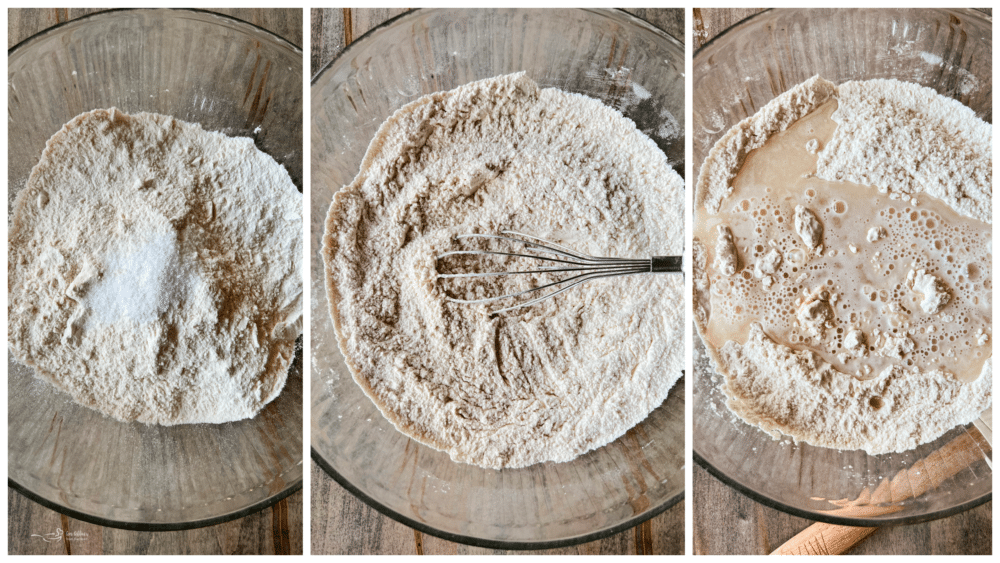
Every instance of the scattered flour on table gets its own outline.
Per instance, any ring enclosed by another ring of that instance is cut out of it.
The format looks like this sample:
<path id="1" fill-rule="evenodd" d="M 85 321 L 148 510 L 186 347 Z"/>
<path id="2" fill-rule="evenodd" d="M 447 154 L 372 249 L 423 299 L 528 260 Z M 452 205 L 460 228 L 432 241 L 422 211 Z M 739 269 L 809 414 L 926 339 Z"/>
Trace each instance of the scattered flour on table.
<path id="1" fill-rule="evenodd" d="M 872 454 L 906 451 L 934 439 L 953 427 L 973 421 L 991 404 L 992 365 L 987 344 L 991 327 L 991 259 L 989 225 L 991 221 L 992 128 L 962 104 L 917 85 L 888 80 L 850 82 L 837 86 L 816 76 L 775 99 L 756 114 L 737 124 L 714 146 L 701 169 L 696 197 L 701 233 L 693 248 L 696 323 L 721 374 L 729 408 L 744 420 L 772 434 L 838 449 L 863 449 Z M 821 205 L 821 195 L 807 188 L 804 193 L 734 195 L 734 182 L 753 150 L 787 131 L 796 122 L 835 98 L 837 105 L 831 116 L 836 126 L 829 141 L 812 145 L 811 130 L 795 134 L 806 140 L 802 153 L 816 154 L 815 170 L 800 177 L 862 185 L 843 185 Z M 749 303 L 725 302 L 727 295 L 753 294 L 757 282 L 771 301 L 758 314 L 762 321 L 748 324 L 741 340 L 714 335 L 710 326 L 732 325 L 731 310 L 758 309 Z M 747 264 L 738 274 L 713 262 L 712 245 L 723 245 L 722 230 L 735 240 L 724 245 L 743 254 L 723 257 L 723 262 Z M 755 216 L 739 233 L 724 222 L 743 214 Z M 864 262 L 854 274 L 838 274 L 837 263 Z M 857 373 L 839 370 L 834 364 L 860 366 Z M 954 375 L 962 370 L 974 370 L 967 380 Z M 853 225 L 873 222 L 870 229 Z M 967 353 L 953 354 L 960 345 Z"/>
<path id="2" fill-rule="evenodd" d="M 17 199 L 9 235 L 8 278 L 9 347 L 16 358 L 79 403 L 120 420 L 169 425 L 202 422 L 218 423 L 252 417 L 282 391 L 301 324 L 301 197 L 285 170 L 245 138 L 230 138 L 166 116 L 144 113 L 128 115 L 114 109 L 93 111 L 74 118 L 49 140 L 41 158 Z"/>
<path id="3" fill-rule="evenodd" d="M 625 117 L 593 99 L 552 89 L 541 89 L 522 73 L 484 80 L 422 98 L 398 110 L 379 130 L 353 183 L 337 193 L 329 212 L 323 250 L 331 311 L 342 349 L 357 382 L 398 430 L 461 461 L 493 468 L 526 466 L 545 461 L 568 461 L 625 433 L 662 403 L 683 369 L 682 277 L 642 275 L 590 282 L 540 304 L 491 317 L 490 306 L 446 302 L 445 296 L 465 298 L 503 294 L 549 278 L 436 279 L 437 274 L 514 267 L 515 263 L 487 263 L 482 257 L 435 261 L 437 254 L 473 246 L 455 241 L 455 234 L 512 230 L 550 239 L 589 254 L 628 257 L 681 254 L 683 249 L 683 181 L 667 164 L 664 154 Z"/>

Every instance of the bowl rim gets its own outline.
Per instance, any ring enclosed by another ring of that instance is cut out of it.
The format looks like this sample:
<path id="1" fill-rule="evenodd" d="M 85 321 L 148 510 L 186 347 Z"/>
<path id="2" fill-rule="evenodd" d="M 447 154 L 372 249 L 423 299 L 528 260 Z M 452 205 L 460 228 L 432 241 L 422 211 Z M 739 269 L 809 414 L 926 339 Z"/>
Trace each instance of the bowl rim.
<path id="1" fill-rule="evenodd" d="M 491 8 L 474 8 L 470 9 L 458 8 L 415 8 L 397 15 L 385 21 L 370 29 L 347 45 L 328 62 L 317 71 L 310 80 L 310 87 L 315 86 L 320 77 L 359 43 L 383 28 L 393 25 L 399 20 L 421 13 L 438 12 L 462 10 L 491 10 Z M 627 12 L 620 8 L 609 9 L 591 8 L 579 8 L 575 10 L 622 17 L 627 20 L 669 40 L 674 47 L 678 48 L 686 55 L 684 44 L 665 31 L 642 19 Z M 492 8 L 492 10 L 505 9 L 524 9 L 522 8 L 512 7 L 508 8 Z"/>
<path id="2" fill-rule="evenodd" d="M 327 475 L 353 495 L 378 512 L 396 521 L 421 532 L 450 541 L 482 548 L 510 550 L 536 550 L 566 547 L 599 540 L 617 534 L 634 527 L 663 513 L 684 499 L 686 493 L 684 489 L 659 505 L 639 515 L 613 526 L 585 534 L 556 540 L 528 541 L 504 541 L 452 533 L 434 528 L 397 512 L 361 491 L 335 469 L 314 447 L 310 445 L 311 458 Z M 381 23 L 355 39 L 316 72 L 310 80 L 310 89 L 316 86 L 325 73 L 343 60 L 358 44 L 362 44 L 384 28 L 397 24 L 402 20 L 431 12 L 455 11 L 449 8 L 417 8 L 397 15 Z M 578 10 L 595 13 L 610 18 L 615 18 L 629 22 L 666 39 L 686 57 L 686 51 L 683 43 L 665 31 L 644 20 L 621 9 L 605 9 L 579 8 Z M 682 384 L 686 387 L 684 373 L 675 385 Z M 317 101 L 310 91 L 310 103 Z M 520 8 L 492 8 L 492 10 L 503 9 L 524 9 Z"/>
<path id="3" fill-rule="evenodd" d="M 704 52 L 718 40 L 727 34 L 749 25 L 755 20 L 764 15 L 779 11 L 785 12 L 796 11 L 822 11 L 849 10 L 853 8 L 768 8 L 734 23 L 696 49 L 692 56 L 692 65 L 697 64 L 695 59 L 700 56 L 704 56 Z M 971 15 L 984 21 L 992 24 L 992 17 L 988 14 L 975 8 L 907 8 L 912 9 L 927 11 L 960 12 Z M 892 8 L 871 8 L 875 10 L 883 10 Z M 908 9 L 906 8 L 895 8 L 899 9 Z"/>
<path id="4" fill-rule="evenodd" d="M 198 8 L 114 8 L 88 14 L 56 24 L 29 36 L 8 49 L 8 58 L 15 54 L 15 51 L 27 46 L 28 43 L 42 38 L 62 28 L 92 19 L 125 12 L 160 12 L 169 13 L 190 12 L 215 17 L 233 22 L 240 26 L 246 26 L 270 36 L 285 47 L 289 47 L 299 54 L 302 55 L 302 48 L 267 29 L 252 23 L 229 15 Z"/>
<path id="5" fill-rule="evenodd" d="M 503 541 L 452 533 L 437 529 L 396 512 L 360 490 L 333 468 L 316 449 L 311 447 L 311 459 L 335 481 L 350 493 L 381 514 L 418 531 L 452 542 L 491 549 L 512 550 L 540 550 L 567 547 L 599 540 L 623 532 L 659 515 L 683 500 L 686 491 L 681 492 L 654 509 L 612 527 L 582 535 L 558 540 L 519 542 Z"/>
<path id="6" fill-rule="evenodd" d="M 105 527 L 138 531 L 175 531 L 195 529 L 220 524 L 242 518 L 272 506 L 303 488 L 303 478 L 301 474 L 296 480 L 291 481 L 287 487 L 275 494 L 245 507 L 217 516 L 188 521 L 149 523 L 110 519 L 69 508 L 39 495 L 8 475 L 8 486 L 27 498 L 49 509 L 82 521 Z M 115 8 L 92 13 L 59 23 L 29 36 L 8 49 L 8 60 L 18 51 L 31 46 L 30 44 L 66 27 L 90 20 L 126 12 L 156 12 L 171 13 L 190 12 L 214 17 L 232 24 L 234 28 L 248 27 L 267 35 L 281 45 L 301 55 L 302 49 L 271 31 L 252 23 L 227 15 L 203 9 L 191 8 Z M 222 25 L 222 21 L 215 24 Z"/>
<path id="7" fill-rule="evenodd" d="M 922 523 L 952 516 L 979 506 L 992 500 L 992 490 L 979 497 L 951 507 L 924 514 L 893 518 L 854 518 L 838 516 L 799 508 L 776 500 L 743 484 L 736 479 L 715 466 L 698 452 L 697 443 L 692 434 L 692 457 L 694 462 L 720 481 L 758 503 L 794 516 L 824 523 L 847 526 L 880 527 L 891 525 Z M 772 8 L 751 15 L 733 24 L 699 47 L 692 56 L 692 69 L 696 69 L 700 63 L 705 64 L 705 60 L 699 61 L 699 57 L 704 59 L 707 49 L 714 46 L 715 42 L 728 34 L 749 26 L 779 10 L 784 12 L 817 10 L 830 11 L 835 9 L 811 8 L 776 9 Z M 947 12 L 960 12 L 992 25 L 992 19 L 990 15 L 973 8 L 909 8 L 923 10 Z M 702 338 L 696 329 L 693 337 Z M 694 373 L 694 377 L 704 377 L 704 374 Z"/>
<path id="8" fill-rule="evenodd" d="M 27 498 L 49 509 L 81 521 L 100 526 L 135 531 L 150 532 L 179 531 L 195 529 L 224 523 L 245 517 L 265 509 L 277 503 L 302 489 L 302 481 L 301 477 L 291 486 L 270 497 L 248 506 L 219 516 L 215 516 L 198 520 L 156 523 L 147 523 L 113 520 L 68 508 L 38 495 L 8 476 L 8 486 Z"/>
<path id="9" fill-rule="evenodd" d="M 694 450 L 692 453 L 693 461 L 711 475 L 725 484 L 753 500 L 763 505 L 786 513 L 795 516 L 813 521 L 837 525 L 856 527 L 882 527 L 894 525 L 914 524 L 927 522 L 955 515 L 986 503 L 992 500 L 992 491 L 980 497 L 952 507 L 933 512 L 901 518 L 885 518 L 881 519 L 844 517 L 798 508 L 773 499 L 746 486 L 714 466 Z"/>

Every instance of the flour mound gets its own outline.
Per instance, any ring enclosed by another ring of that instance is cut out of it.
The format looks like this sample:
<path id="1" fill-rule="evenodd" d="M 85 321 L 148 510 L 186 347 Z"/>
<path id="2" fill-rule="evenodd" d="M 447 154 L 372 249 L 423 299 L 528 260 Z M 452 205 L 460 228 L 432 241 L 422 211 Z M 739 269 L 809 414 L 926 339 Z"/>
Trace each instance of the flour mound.
<path id="1" fill-rule="evenodd" d="M 438 280 L 438 273 L 508 269 L 514 263 L 434 259 L 446 251 L 470 248 L 454 235 L 512 230 L 552 240 L 590 254 L 630 258 L 683 253 L 683 181 L 668 165 L 662 152 L 624 116 L 592 99 L 538 86 L 521 73 L 475 82 L 452 91 L 428 95 L 398 110 L 379 130 L 353 183 L 336 194 L 328 215 L 323 252 L 331 311 L 343 353 L 356 381 L 398 430 L 463 462 L 494 468 L 526 466 L 545 461 L 568 461 L 625 433 L 661 404 L 683 369 L 682 277 L 667 275 L 642 275 L 590 282 L 542 303 L 491 317 L 492 306 L 453 303 L 445 298 L 500 295 L 546 279 Z"/>
<path id="2" fill-rule="evenodd" d="M 831 116 L 838 125 L 830 144 L 818 154 L 817 176 L 831 180 L 849 181 L 905 196 L 921 192 L 942 200 L 962 215 L 988 223 L 992 222 L 991 198 L 992 188 L 992 125 L 975 117 L 974 111 L 956 100 L 942 96 L 930 88 L 889 79 L 845 82 L 837 88 L 838 110 Z"/>
<path id="3" fill-rule="evenodd" d="M 870 380 L 863 380 L 838 371 L 808 351 L 795 351 L 770 339 L 758 325 L 753 325 L 746 345 L 729 342 L 718 352 L 727 372 L 723 385 L 728 407 L 741 418 L 780 439 L 782 434 L 819 446 L 850 450 L 862 449 L 873 455 L 910 450 L 955 426 L 972 422 L 991 404 L 991 363 L 986 364 L 980 377 L 972 383 L 962 384 L 949 374 L 936 370 L 928 372 L 894 366 Z"/>
<path id="4" fill-rule="evenodd" d="M 230 138 L 166 116 L 146 113 L 127 115 L 113 109 L 88 112 L 73 119 L 50 139 L 16 202 L 8 241 L 8 323 L 10 351 L 39 377 L 71 395 L 75 401 L 117 419 L 167 425 L 204 422 L 219 423 L 252 417 L 281 392 L 301 324 L 301 197 L 285 170 L 245 138 Z"/>

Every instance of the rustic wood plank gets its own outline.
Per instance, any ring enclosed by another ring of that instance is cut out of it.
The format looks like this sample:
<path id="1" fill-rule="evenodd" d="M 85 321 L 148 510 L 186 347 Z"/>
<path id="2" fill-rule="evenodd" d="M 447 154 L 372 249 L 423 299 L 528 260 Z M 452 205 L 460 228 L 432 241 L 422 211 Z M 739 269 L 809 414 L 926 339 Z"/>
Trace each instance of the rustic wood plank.
<path id="1" fill-rule="evenodd" d="M 315 462 L 311 462 L 311 518 L 310 541 L 312 554 L 340 554 L 363 555 L 375 554 L 392 555 L 408 555 L 418 553 L 414 530 L 382 515 L 343 488 L 324 472 Z"/>
<path id="2" fill-rule="evenodd" d="M 97 555 L 120 554 L 138 555 L 197 554 L 303 554 L 303 492 L 299 491 L 269 508 L 235 521 L 193 530 L 165 532 L 141 532 L 103 527 L 74 519 L 43 507 L 8 487 L 8 553 L 13 554 L 74 554 Z M 50 541 L 58 530 L 62 530 L 61 541 Z"/>
<path id="3" fill-rule="evenodd" d="M 310 26 L 311 40 L 310 76 L 314 75 L 326 65 L 351 42 L 379 24 L 409 10 L 408 8 L 365 8 L 361 9 L 343 8 L 331 8 L 327 9 L 312 9 Z"/>
<path id="4" fill-rule="evenodd" d="M 37 510 L 42 508 L 8 487 L 8 554 L 67 554 L 67 547 L 63 541 L 45 541 L 54 539 L 49 534 L 55 534 L 58 529 L 65 529 L 59 513 L 49 510 Z"/>
<path id="5" fill-rule="evenodd" d="M 682 501 L 657 517 L 649 521 L 652 527 L 652 549 L 650 553 L 668 555 L 683 555 L 685 551 L 685 509 L 686 501 Z"/>
<path id="6" fill-rule="evenodd" d="M 212 9 L 211 11 L 226 15 L 248 22 L 265 29 L 285 39 L 299 48 L 303 48 L 303 14 L 301 9 L 296 8 L 282 9 L 260 8 L 229 8 L 225 9 Z"/>
<path id="7" fill-rule="evenodd" d="M 8 48 L 12 47 L 21 41 L 42 30 L 89 14 L 106 10 L 106 8 L 82 8 L 20 9 L 10 8 L 8 12 Z"/>
<path id="8" fill-rule="evenodd" d="M 8 551 L 12 554 L 296 554 L 303 553 L 303 492 L 299 491 L 268 509 L 235 521 L 197 530 L 173 532 L 137 532 L 103 527 L 73 519 L 41 506 L 8 487 Z M 49 27 L 106 9 L 59 8 L 55 9 L 8 9 L 8 48 Z M 212 11 L 243 20 L 268 30 L 301 47 L 303 38 L 302 15 L 301 9 L 217 9 Z M 41 535 L 55 533 L 56 529 L 63 530 L 63 541 L 48 542 L 31 534 Z"/>
<path id="9" fill-rule="evenodd" d="M 311 39 L 310 56 L 310 77 L 314 75 L 331 61 L 345 46 L 344 39 L 345 35 L 344 24 L 345 20 L 343 10 L 312 8 L 310 12 L 310 35 Z"/>
<path id="10" fill-rule="evenodd" d="M 739 493 L 712 477 L 700 466 L 694 466 L 692 496 L 694 504 L 693 540 L 695 554 L 767 554 L 810 524 L 810 521 L 768 508 Z"/>

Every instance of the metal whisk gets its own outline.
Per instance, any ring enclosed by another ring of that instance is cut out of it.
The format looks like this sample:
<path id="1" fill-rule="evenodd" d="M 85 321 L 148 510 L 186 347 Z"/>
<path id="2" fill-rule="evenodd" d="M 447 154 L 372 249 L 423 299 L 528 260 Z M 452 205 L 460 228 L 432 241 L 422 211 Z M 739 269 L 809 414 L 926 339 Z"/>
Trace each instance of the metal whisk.
<path id="1" fill-rule="evenodd" d="M 519 296 L 568 284 L 544 295 L 523 303 L 491 312 L 492 315 L 531 305 L 550 298 L 585 282 L 595 279 L 643 273 L 681 273 L 683 259 L 679 256 L 656 256 L 644 259 L 627 259 L 604 257 L 596 257 L 576 252 L 566 247 L 540 238 L 512 231 L 501 231 L 502 235 L 480 234 L 459 234 L 456 239 L 480 238 L 501 240 L 520 244 L 528 249 L 550 254 L 555 256 L 483 250 L 464 250 L 450 251 L 437 256 L 437 260 L 450 256 L 461 255 L 488 255 L 524 258 L 555 264 L 560 266 L 521 271 L 479 272 L 447 274 L 439 274 L 437 278 L 461 278 L 507 276 L 511 275 L 568 272 L 575 274 L 565 278 L 520 292 L 472 300 L 464 300 L 447 297 L 448 301 L 471 304 L 485 303 Z"/>

